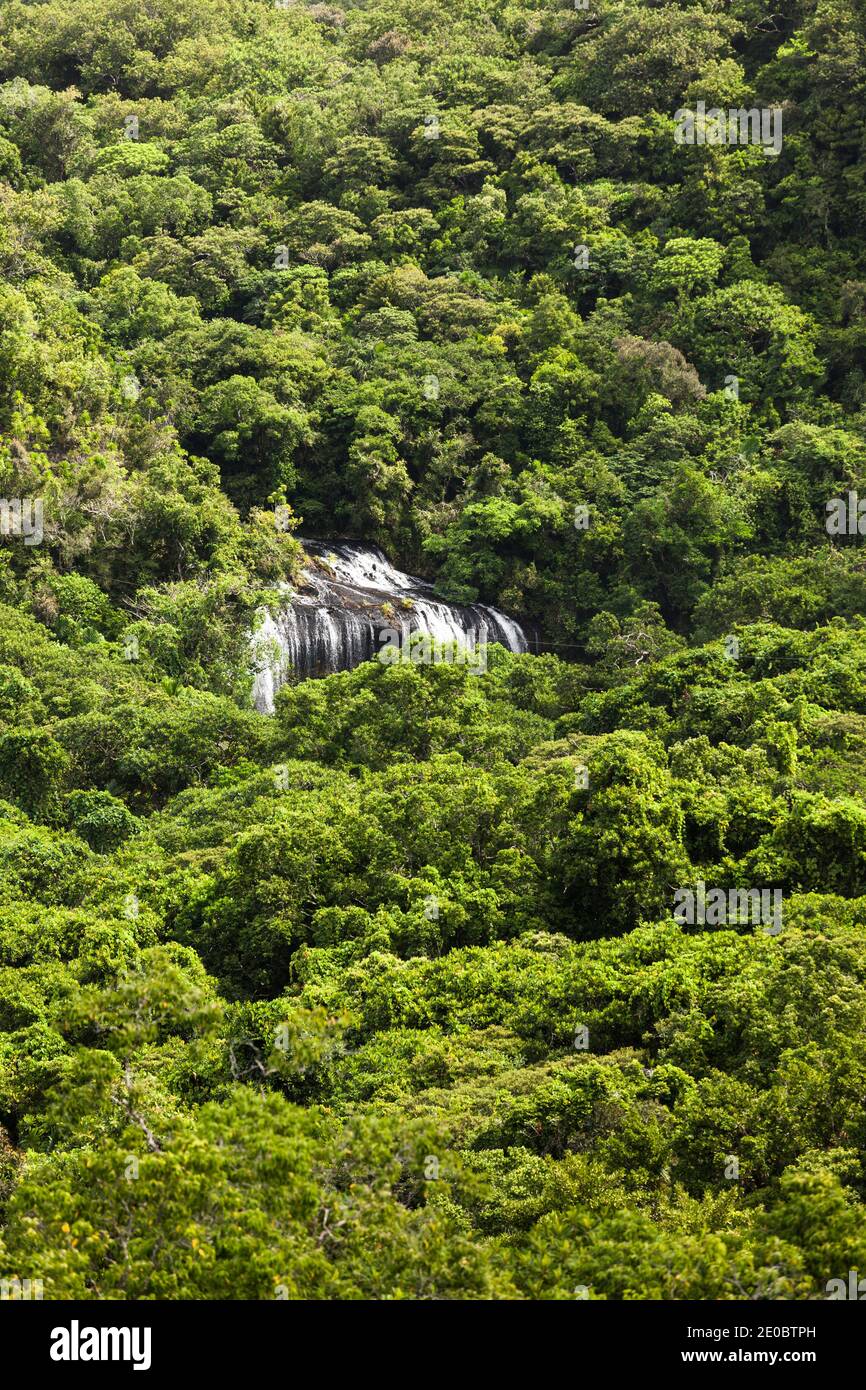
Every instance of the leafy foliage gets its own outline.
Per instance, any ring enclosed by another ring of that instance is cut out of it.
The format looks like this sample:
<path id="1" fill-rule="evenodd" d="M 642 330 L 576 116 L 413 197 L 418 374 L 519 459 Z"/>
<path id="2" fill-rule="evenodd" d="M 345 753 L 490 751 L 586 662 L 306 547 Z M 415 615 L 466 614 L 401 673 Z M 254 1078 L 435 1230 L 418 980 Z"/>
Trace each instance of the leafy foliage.
<path id="1" fill-rule="evenodd" d="M 42 1279 L 47 1298 L 574 1299 L 812 1299 L 866 1261 L 866 636 L 861 535 L 827 536 L 826 501 L 866 487 L 865 20 L 848 0 L 795 0 L 770 18 L 749 0 L 708 7 L 601 0 L 582 12 L 554 0 L 271 4 L 271 0 L 3 0 L 0 60 L 0 495 L 43 503 L 42 542 L 0 537 L 0 1276 Z M 273 719 L 251 709 L 253 628 L 299 570 L 298 525 L 311 535 L 363 535 L 454 600 L 496 603 L 539 632 L 542 655 L 491 652 L 484 675 L 457 665 L 377 665 L 282 688 Z M 673 113 L 697 103 L 783 109 L 784 142 L 777 159 L 752 146 L 676 145 Z M 783 929 L 673 920 L 674 891 L 698 883 L 782 892 Z"/>

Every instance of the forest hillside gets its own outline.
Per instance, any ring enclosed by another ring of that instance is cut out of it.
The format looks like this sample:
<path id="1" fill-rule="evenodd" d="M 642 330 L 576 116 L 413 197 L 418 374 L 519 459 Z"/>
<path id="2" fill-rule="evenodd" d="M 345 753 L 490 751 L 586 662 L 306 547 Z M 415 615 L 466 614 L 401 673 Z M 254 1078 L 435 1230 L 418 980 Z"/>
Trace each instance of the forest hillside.
<path id="1" fill-rule="evenodd" d="M 332 1300 L 815 1299 L 866 1263 L 866 22 L 856 0 L 660 0 L 276 0 L 0 0 L 0 1280 L 39 1282 L 47 1299 Z M 541 650 L 519 655 L 492 645 L 481 671 L 455 659 L 373 660 L 317 680 L 285 679 L 272 715 L 253 708 L 257 630 L 301 572 L 300 536 L 362 540 L 453 603 L 494 605 L 537 635 Z"/>

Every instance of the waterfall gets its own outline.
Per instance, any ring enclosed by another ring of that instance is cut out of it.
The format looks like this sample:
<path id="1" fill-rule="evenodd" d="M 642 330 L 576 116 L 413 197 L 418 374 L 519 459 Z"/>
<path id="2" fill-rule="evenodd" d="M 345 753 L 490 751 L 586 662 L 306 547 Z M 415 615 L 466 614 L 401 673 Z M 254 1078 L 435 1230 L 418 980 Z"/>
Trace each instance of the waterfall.
<path id="1" fill-rule="evenodd" d="M 256 634 L 257 668 L 253 693 L 254 706 L 262 712 L 273 712 L 275 692 L 288 677 L 310 678 L 352 668 L 381 654 L 386 647 L 405 647 L 412 633 L 426 633 L 438 643 L 455 643 L 462 653 L 479 653 L 487 643 L 498 643 L 515 653 L 528 651 L 528 642 L 520 624 L 494 608 L 484 604 L 452 605 L 437 597 L 431 583 L 398 571 L 378 548 L 346 541 L 326 542 L 302 541 L 308 562 L 296 590 L 287 586 L 287 605 L 274 617 L 267 613 Z"/>

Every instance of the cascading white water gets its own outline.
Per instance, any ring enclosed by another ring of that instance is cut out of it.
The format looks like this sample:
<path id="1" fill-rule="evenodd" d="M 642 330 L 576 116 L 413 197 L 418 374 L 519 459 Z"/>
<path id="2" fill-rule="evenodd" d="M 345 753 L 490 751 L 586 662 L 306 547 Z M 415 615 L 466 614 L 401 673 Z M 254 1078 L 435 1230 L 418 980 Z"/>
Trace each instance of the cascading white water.
<path id="1" fill-rule="evenodd" d="M 496 642 L 515 653 L 528 651 L 527 639 L 520 624 L 493 608 L 483 604 L 455 605 L 436 598 L 432 584 L 397 570 L 377 548 L 349 542 L 302 542 L 309 561 L 297 590 L 288 590 L 286 607 L 274 618 L 267 614 L 256 634 L 257 672 L 253 693 L 254 705 L 262 712 L 273 712 L 275 692 L 288 677 L 310 678 L 352 668 L 379 655 L 390 636 L 408 640 L 412 633 L 425 633 L 437 643 L 454 643 L 461 649 L 477 649 Z"/>

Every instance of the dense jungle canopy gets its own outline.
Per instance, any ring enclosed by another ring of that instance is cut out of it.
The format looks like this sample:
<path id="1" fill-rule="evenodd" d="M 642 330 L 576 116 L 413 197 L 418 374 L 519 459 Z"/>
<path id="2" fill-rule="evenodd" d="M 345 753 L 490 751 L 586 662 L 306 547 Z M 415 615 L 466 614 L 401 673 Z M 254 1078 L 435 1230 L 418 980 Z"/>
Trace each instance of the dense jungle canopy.
<path id="1" fill-rule="evenodd" d="M 866 489 L 866 18 L 856 0 L 704 1 L 418 0 L 3 0 L 0 4 L 0 495 L 42 508 L 40 541 L 6 524 L 0 559 L 0 1278 L 42 1280 L 46 1299 L 811 1299 L 866 1262 L 866 567 L 854 493 Z M 300 567 L 298 535 L 362 537 L 452 601 L 493 603 L 541 633 L 541 655 L 492 650 L 482 675 L 454 663 L 378 663 L 282 688 L 273 717 L 253 710 L 250 632 Z M 673 920 L 675 890 L 699 884 L 781 891 L 783 928 Z M 705 106 L 781 111 L 783 145 L 677 143 L 675 115 Z M 826 505 L 837 497 L 856 523 L 829 535 Z"/>

